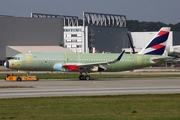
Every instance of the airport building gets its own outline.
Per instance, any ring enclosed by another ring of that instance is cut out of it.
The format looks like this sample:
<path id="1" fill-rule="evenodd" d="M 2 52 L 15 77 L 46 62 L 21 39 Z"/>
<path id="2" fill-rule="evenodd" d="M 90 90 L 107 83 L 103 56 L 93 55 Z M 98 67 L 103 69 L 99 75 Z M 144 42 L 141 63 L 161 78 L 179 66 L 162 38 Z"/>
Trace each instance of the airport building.
<path id="1" fill-rule="evenodd" d="M 64 26 L 64 47 L 74 52 L 80 52 L 80 53 L 84 52 L 84 50 L 86 46 L 84 44 L 84 34 L 83 30 L 84 32 L 84 27 L 80 26 Z M 86 26 L 85 30 L 87 28 Z"/>
<path id="2" fill-rule="evenodd" d="M 38 51 L 41 52 L 45 52 L 52 51 L 57 52 L 66 51 L 61 49 L 62 47 L 74 52 L 91 53 L 95 51 L 112 53 L 116 52 L 120 53 L 123 47 L 128 47 L 128 41 L 126 41 L 127 28 L 126 27 L 126 16 L 122 15 L 109 14 L 93 13 L 83 12 L 83 19 L 80 19 L 76 16 L 55 15 L 49 14 L 32 13 L 30 17 L 17 17 L 0 15 L 0 42 L 1 40 L 0 49 L 0 65 L 3 65 L 4 61 L 9 58 L 18 53 L 25 52 L 34 52 Z M 47 49 L 43 49 L 44 46 L 51 46 L 52 50 Z M 57 46 L 59 46 L 59 50 L 57 50 Z M 24 46 L 26 46 L 27 50 Z"/>
<path id="3" fill-rule="evenodd" d="M 36 18 L 57 18 L 61 16 L 63 18 L 64 22 L 64 32 L 63 47 L 73 51 L 73 52 L 92 53 L 96 50 L 96 51 L 101 52 L 108 52 L 112 53 L 117 52 L 119 53 L 122 49 L 123 47 L 127 47 L 129 46 L 126 35 L 127 34 L 126 21 L 126 16 L 124 15 L 107 14 L 83 12 L 83 19 L 80 19 L 76 16 L 65 16 L 48 14 L 32 13 L 31 17 Z"/>
<path id="4" fill-rule="evenodd" d="M 11 48 L 8 49 L 7 47 L 10 46 L 42 46 L 60 46 L 61 43 L 60 43 L 63 38 L 63 22 L 62 18 L 52 19 L 42 18 L 40 19 L 28 17 L 20 17 L 4 16 L 0 16 L 0 43 L 1 41 L 0 48 L 0 65 L 3 65 L 4 61 L 8 58 L 6 57 L 11 57 L 6 53 L 10 53 Z M 15 49 L 13 53 L 17 53 Z M 33 49 L 29 49 L 27 52 L 32 50 Z"/>
<path id="5" fill-rule="evenodd" d="M 153 31 L 149 32 L 132 32 L 130 33 L 132 38 L 134 49 L 135 47 L 135 52 L 138 52 L 142 50 L 142 48 L 144 48 L 149 42 L 157 33 L 157 31 Z M 169 36 L 166 44 L 166 48 L 170 50 L 170 52 L 180 52 L 180 40 L 179 42 L 180 36 L 180 32 L 172 31 L 169 34 Z M 132 49 L 130 48 L 124 48 L 122 49 L 126 50 L 127 53 L 132 52 Z"/>

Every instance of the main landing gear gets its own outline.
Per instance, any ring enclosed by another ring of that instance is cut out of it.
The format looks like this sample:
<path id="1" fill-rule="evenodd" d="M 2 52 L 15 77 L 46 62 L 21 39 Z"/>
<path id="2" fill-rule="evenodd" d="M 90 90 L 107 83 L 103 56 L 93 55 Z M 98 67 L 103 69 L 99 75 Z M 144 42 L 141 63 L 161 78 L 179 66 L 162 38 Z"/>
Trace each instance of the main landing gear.
<path id="1" fill-rule="evenodd" d="M 85 77 L 83 74 L 82 76 L 82 72 L 80 76 L 79 74 L 79 80 L 90 80 L 91 79 L 89 75 L 86 74 Z"/>

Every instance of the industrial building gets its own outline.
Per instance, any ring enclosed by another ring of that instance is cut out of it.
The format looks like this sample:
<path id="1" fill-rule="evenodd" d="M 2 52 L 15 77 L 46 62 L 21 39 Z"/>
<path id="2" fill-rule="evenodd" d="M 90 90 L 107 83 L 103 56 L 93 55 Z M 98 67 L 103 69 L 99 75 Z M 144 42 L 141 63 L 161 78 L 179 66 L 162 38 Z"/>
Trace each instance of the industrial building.
<path id="1" fill-rule="evenodd" d="M 34 18 L 57 18 L 61 16 L 63 18 L 64 22 L 64 36 L 63 43 L 64 41 L 63 47 L 64 47 L 75 52 L 89 53 L 93 53 L 94 49 L 100 52 L 110 52 L 112 53 L 121 51 L 123 47 L 127 47 L 129 46 L 126 35 L 128 30 L 127 31 L 126 24 L 126 17 L 125 15 L 105 14 L 101 13 L 97 13 L 83 12 L 83 18 L 82 20 L 80 19 L 76 16 L 66 16 L 47 14 L 33 13 L 30 15 Z"/>
<path id="2" fill-rule="evenodd" d="M 144 48 L 157 33 L 157 31 L 153 31 L 149 32 L 131 32 L 132 39 L 134 48 L 135 48 L 135 52 L 138 52 Z M 169 34 L 169 35 L 166 45 L 167 49 L 171 50 L 169 51 L 172 52 L 180 52 L 180 40 L 179 42 L 180 38 L 180 32 L 172 31 Z M 132 52 L 132 49 L 130 48 L 124 48 L 122 49 L 126 50 L 127 53 Z"/>
<path id="3" fill-rule="evenodd" d="M 63 50 L 60 48 L 62 47 L 66 48 L 74 52 L 91 53 L 95 50 L 101 52 L 109 52 L 113 53 L 116 52 L 120 52 L 123 47 L 128 47 L 128 43 L 126 40 L 127 29 L 126 26 L 126 16 L 122 15 L 109 14 L 93 13 L 83 12 L 83 19 L 79 19 L 75 16 L 55 15 L 49 14 L 31 13 L 31 17 L 22 17 L 4 16 L 0 16 L 0 42 L 1 40 L 0 49 L 0 65 L 3 65 L 4 61 L 9 58 L 18 53 L 23 52 L 28 52 L 34 50 L 35 46 L 39 46 L 39 48 L 44 46 L 51 46 L 53 50 L 53 46 L 59 46 L 59 50 Z M 18 48 L 24 48 L 25 45 L 30 50 L 25 51 L 21 49 L 20 51 Z M 42 48 L 42 52 L 48 52 L 49 50 L 48 48 L 46 51 Z"/>
<path id="4" fill-rule="evenodd" d="M 1 40 L 0 49 L 0 65 L 3 65 L 4 62 L 7 58 L 6 53 L 8 53 L 8 51 L 6 51 L 6 47 L 9 46 L 58 46 L 62 43 L 59 41 L 63 39 L 63 22 L 62 18 L 52 19 L 43 18 L 39 19 L 35 18 L 28 17 L 30 18 L 22 17 L 0 16 L 0 17 L 0 42 Z"/>

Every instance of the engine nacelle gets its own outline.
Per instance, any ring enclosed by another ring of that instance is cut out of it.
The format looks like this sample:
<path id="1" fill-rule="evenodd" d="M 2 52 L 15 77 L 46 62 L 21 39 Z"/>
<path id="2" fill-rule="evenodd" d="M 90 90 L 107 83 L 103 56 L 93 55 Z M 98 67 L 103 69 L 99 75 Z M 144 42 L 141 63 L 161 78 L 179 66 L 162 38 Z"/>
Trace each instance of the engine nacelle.
<path id="1" fill-rule="evenodd" d="M 64 71 L 62 72 L 67 71 L 69 70 L 64 68 L 63 67 L 61 63 L 56 63 L 53 67 L 54 70 L 57 71 Z"/>

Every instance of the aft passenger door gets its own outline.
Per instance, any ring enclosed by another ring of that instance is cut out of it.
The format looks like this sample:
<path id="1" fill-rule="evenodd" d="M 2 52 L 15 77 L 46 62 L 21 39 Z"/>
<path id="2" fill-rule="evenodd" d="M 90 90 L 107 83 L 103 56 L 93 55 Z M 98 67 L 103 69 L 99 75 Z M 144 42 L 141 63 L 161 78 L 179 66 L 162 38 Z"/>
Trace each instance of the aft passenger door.
<path id="1" fill-rule="evenodd" d="M 137 65 L 142 65 L 142 56 L 137 56 Z"/>

